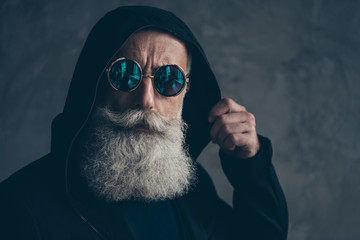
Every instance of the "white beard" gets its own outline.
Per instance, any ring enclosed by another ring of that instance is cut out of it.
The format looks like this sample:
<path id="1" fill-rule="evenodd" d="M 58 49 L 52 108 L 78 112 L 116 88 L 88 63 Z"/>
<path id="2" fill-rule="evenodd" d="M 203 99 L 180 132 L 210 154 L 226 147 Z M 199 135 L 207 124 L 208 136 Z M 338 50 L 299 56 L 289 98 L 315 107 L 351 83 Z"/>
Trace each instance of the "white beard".
<path id="1" fill-rule="evenodd" d="M 166 119 L 156 112 L 137 109 L 132 109 L 119 113 L 115 113 L 105 108 L 99 108 L 94 113 L 88 128 L 86 139 L 82 147 L 82 154 L 85 160 L 81 163 L 81 170 L 86 179 L 89 186 L 95 193 L 109 201 L 117 201 L 131 199 L 142 199 L 148 201 L 170 199 L 183 195 L 189 190 L 195 180 L 195 171 L 193 162 L 184 146 L 184 132 L 187 124 L 179 117 L 172 119 Z M 148 131 L 137 130 L 132 128 L 138 124 L 145 125 Z"/>

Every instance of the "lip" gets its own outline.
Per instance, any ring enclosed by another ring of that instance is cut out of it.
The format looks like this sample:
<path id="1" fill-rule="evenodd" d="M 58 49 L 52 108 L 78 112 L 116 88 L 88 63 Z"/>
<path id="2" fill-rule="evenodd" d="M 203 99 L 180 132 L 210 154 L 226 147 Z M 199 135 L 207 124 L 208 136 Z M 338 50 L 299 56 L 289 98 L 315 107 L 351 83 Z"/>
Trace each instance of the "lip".
<path id="1" fill-rule="evenodd" d="M 138 124 L 134 126 L 134 129 L 141 131 L 150 131 L 149 127 L 143 124 Z"/>

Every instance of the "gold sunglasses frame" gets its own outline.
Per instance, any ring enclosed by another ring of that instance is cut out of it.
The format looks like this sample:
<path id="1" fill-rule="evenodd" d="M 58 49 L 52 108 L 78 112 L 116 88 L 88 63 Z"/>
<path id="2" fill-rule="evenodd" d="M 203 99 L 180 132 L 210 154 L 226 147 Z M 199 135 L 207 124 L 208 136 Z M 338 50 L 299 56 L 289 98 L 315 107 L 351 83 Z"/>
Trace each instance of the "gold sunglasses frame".
<path id="1" fill-rule="evenodd" d="M 114 90 L 125 92 L 130 92 L 136 90 L 141 83 L 142 79 L 148 77 L 152 79 L 154 84 L 154 77 L 160 68 L 167 66 L 176 66 L 185 77 L 185 84 L 183 84 L 182 88 L 174 95 L 169 95 L 169 96 L 161 94 L 157 89 L 156 89 L 155 84 L 154 87 L 158 93 L 163 96 L 168 97 L 174 97 L 181 93 L 185 87 L 189 82 L 189 77 L 185 75 L 185 73 L 183 69 L 179 66 L 175 64 L 163 65 L 156 69 L 154 75 L 143 75 L 143 71 L 139 63 L 138 63 L 134 60 L 123 57 L 122 57 L 114 60 L 106 70 L 107 74 L 107 78 L 110 85 Z M 116 88 L 113 84 L 110 79 L 110 71 L 114 64 L 122 60 L 129 60 L 133 62 L 137 65 L 140 70 L 140 79 L 139 84 L 138 84 L 132 89 L 128 91 L 123 91 Z"/>

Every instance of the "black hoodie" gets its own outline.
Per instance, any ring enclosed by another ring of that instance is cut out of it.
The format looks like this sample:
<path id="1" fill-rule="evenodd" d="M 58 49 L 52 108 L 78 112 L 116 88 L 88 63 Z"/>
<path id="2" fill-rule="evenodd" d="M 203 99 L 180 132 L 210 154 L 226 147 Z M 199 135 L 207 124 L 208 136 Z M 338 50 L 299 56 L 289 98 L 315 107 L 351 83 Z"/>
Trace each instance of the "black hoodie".
<path id="1" fill-rule="evenodd" d="M 47 155 L 14 174 L 0 185 L 0 239 L 135 239 L 135 235 L 121 211 L 117 211 L 115 203 L 107 203 L 93 196 L 88 190 L 84 181 L 79 176 L 74 159 L 74 147 L 93 109 L 101 86 L 100 81 L 107 66 L 123 43 L 135 32 L 145 28 L 157 28 L 170 33 L 185 42 L 192 52 L 192 65 L 190 77 L 191 88 L 185 96 L 183 108 L 183 119 L 189 125 L 186 140 L 191 156 L 195 160 L 210 140 L 210 125 L 207 120 L 210 109 L 220 100 L 220 92 L 217 82 L 200 45 L 186 25 L 172 13 L 157 8 L 141 6 L 129 6 L 116 9 L 108 13 L 94 26 L 87 39 L 77 63 L 68 93 L 64 109 L 53 121 L 52 130 L 51 152 Z M 259 136 L 261 147 L 257 155 L 252 158 L 237 163 L 220 151 L 224 172 L 234 187 L 234 209 L 227 205 L 217 196 L 212 181 L 202 167 L 198 167 L 198 183 L 189 194 L 170 201 L 177 216 L 184 225 L 183 234 L 191 239 L 286 239 L 287 231 L 287 213 L 286 202 L 271 162 L 271 145 L 268 139 Z"/>

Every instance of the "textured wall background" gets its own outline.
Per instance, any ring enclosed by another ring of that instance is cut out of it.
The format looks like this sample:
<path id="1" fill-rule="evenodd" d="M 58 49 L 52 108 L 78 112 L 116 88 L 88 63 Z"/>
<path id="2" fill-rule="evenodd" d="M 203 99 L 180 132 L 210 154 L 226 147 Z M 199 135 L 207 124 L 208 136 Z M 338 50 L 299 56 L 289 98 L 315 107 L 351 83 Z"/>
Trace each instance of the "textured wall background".
<path id="1" fill-rule="evenodd" d="M 312 0 L 273 0 L 175 1 L 84 1 L 6 0 L 0 2 L 0 142 L 0 181 L 23 166 L 47 153 L 50 146 L 50 122 L 62 109 L 75 64 L 88 33 L 97 20 L 109 10 L 121 5 L 136 4 L 154 5 L 174 12 L 188 24 L 203 45 L 220 84 L 224 97 L 231 97 L 247 107 L 257 118 L 258 132 L 272 139 L 274 150 L 274 163 L 287 198 L 290 217 L 289 240 L 308 239 L 360 239 L 360 142 L 359 138 L 360 106 L 359 96 L 360 86 L 360 1 Z M 223 176 L 217 156 L 217 146 L 209 145 L 200 158 L 214 178 L 219 194 L 231 203 L 231 188 Z"/>

